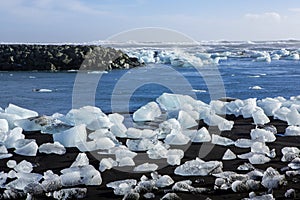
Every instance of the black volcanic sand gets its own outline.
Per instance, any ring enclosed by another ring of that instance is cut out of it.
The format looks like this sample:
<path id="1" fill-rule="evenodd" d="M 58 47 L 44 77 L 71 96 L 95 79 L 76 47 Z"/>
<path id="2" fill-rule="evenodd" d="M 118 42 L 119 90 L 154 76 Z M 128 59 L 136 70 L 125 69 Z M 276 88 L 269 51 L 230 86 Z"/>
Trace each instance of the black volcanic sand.
<path id="1" fill-rule="evenodd" d="M 249 192 L 243 193 L 235 193 L 231 190 L 225 191 L 213 191 L 215 177 L 211 176 L 207 176 L 203 177 L 199 176 L 189 177 L 174 175 L 175 166 L 167 166 L 157 171 L 162 175 L 170 175 L 174 181 L 189 180 L 193 180 L 193 187 L 204 187 L 212 190 L 205 194 L 197 194 L 183 193 L 175 192 L 183 199 L 205 199 L 208 197 L 212 199 L 240 199 L 248 197 Z M 10 171 L 6 166 L 6 162 L 11 159 L 16 160 L 18 163 L 24 159 L 37 165 L 32 172 L 43 174 L 47 170 L 51 169 L 55 174 L 60 174 L 60 170 L 69 167 L 75 159 L 79 152 L 76 148 L 67 148 L 67 153 L 61 156 L 53 154 L 50 155 L 38 153 L 36 157 L 26 157 L 14 154 L 13 158 L 3 159 L 0 163 L 0 169 L 6 172 Z M 91 186 L 87 187 L 88 190 L 87 195 L 85 199 L 121 199 L 124 197 L 114 195 L 112 189 L 106 187 L 106 184 L 113 181 L 127 179 L 135 179 L 138 181 L 143 174 L 150 178 L 150 173 L 129 173 L 120 171 L 115 169 L 111 169 L 101 173 L 103 181 L 101 186 Z M 281 168 L 286 167 L 288 163 L 284 163 L 280 161 L 282 155 L 280 150 L 284 147 L 300 147 L 300 137 L 278 137 L 274 143 L 267 144 L 271 149 L 275 147 L 277 156 L 268 163 L 263 165 L 255 165 L 256 168 L 264 170 L 270 166 L 276 169 L 282 174 L 285 173 L 280 171 Z M 241 117 L 226 116 L 227 119 L 234 120 L 235 124 L 232 130 L 222 132 L 221 135 L 235 140 L 239 138 L 250 138 L 250 130 L 254 128 L 252 119 L 244 119 Z M 229 148 L 236 154 L 249 152 L 249 149 L 243 149 L 232 146 L 227 147 L 215 145 L 212 150 L 203 160 L 207 161 L 214 160 L 221 160 L 225 151 Z M 292 188 L 296 190 L 297 194 L 300 190 L 300 175 L 292 177 L 286 177 L 288 184 L 274 190 L 273 194 L 276 199 L 285 199 L 284 194 L 287 190 Z M 247 173 L 245 172 L 236 170 L 238 166 L 249 160 L 234 159 L 236 160 L 223 161 L 223 171 L 234 171 L 238 173 Z M 41 134 L 38 132 L 26 132 L 26 138 L 31 138 L 36 139 L 38 145 L 48 142 L 53 142 L 52 135 Z M 182 163 L 186 161 L 194 159 L 198 156 L 201 145 L 207 145 L 209 144 L 192 144 L 185 153 Z M 287 126 L 285 122 L 272 119 L 269 124 L 274 125 L 277 129 L 279 133 L 284 133 Z M 91 153 L 87 153 L 90 163 L 98 170 L 100 156 L 96 159 Z M 155 192 L 155 199 L 161 198 L 170 187 Z M 254 192 L 258 195 L 264 194 L 268 191 L 262 185 L 260 190 Z M 136 164 L 146 162 L 152 163 L 155 160 L 139 160 L 135 157 Z M 38 199 L 50 199 L 47 197 L 38 197 Z M 199 127 L 206 125 L 200 121 Z M 76 187 L 86 187 L 86 186 L 73 186 Z M 142 194 L 140 199 L 143 199 Z M 208 130 L 212 133 L 210 129 Z"/>

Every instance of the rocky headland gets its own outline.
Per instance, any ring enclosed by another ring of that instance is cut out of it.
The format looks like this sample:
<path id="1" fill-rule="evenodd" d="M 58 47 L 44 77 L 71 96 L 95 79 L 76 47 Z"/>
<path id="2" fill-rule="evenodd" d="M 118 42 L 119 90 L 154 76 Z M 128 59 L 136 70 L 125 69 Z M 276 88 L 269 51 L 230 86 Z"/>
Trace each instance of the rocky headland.
<path id="1" fill-rule="evenodd" d="M 29 71 L 33 70 L 48 71 L 81 70 L 97 70 L 102 71 L 106 70 L 130 68 L 140 66 L 140 62 L 135 58 L 130 57 L 120 50 L 112 48 L 93 45 L 49 45 L 33 44 L 35 45 L 27 44 L 0 44 L 0 71 Z"/>

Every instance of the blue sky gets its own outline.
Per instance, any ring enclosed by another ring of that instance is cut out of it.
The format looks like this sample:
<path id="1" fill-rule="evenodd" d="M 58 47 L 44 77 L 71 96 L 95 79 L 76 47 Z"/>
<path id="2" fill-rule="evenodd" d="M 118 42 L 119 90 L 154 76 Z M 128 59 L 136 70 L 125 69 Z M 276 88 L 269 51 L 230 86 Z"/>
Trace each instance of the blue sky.
<path id="1" fill-rule="evenodd" d="M 0 34 L 0 42 L 86 42 L 98 40 L 104 40 L 114 34 L 123 31 L 135 28 L 152 27 L 159 27 L 173 29 L 188 35 L 196 40 L 265 40 L 288 39 L 300 39 L 300 5 L 299 0 L 201 0 L 81 0 L 11 0 L 7 1 L 0 1 L 0 21 L 1 25 Z"/>

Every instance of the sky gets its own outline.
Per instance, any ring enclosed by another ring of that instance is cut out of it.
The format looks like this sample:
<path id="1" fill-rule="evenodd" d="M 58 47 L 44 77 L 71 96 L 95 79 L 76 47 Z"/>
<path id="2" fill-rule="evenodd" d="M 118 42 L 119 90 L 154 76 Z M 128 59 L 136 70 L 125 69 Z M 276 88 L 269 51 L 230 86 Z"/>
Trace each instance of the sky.
<path id="1" fill-rule="evenodd" d="M 248 41 L 288 39 L 300 39 L 300 0 L 182 0 L 10 0 L 6 1 L 0 1 L 0 42 L 48 42 L 52 43 L 61 42 L 88 42 L 100 40 L 105 40 L 110 37 L 123 31 L 139 28 L 148 27 L 159 27 L 174 30 L 185 34 L 194 39 L 199 41 L 212 40 L 244 40 Z"/>

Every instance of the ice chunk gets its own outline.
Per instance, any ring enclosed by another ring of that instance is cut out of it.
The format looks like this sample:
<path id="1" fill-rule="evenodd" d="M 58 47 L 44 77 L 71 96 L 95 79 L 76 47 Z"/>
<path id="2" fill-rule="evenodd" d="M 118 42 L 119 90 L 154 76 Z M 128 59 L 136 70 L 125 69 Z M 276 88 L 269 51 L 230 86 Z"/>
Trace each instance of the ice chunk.
<path id="1" fill-rule="evenodd" d="M 135 163 L 131 157 L 124 157 L 120 159 L 118 159 L 119 165 L 118 164 L 119 167 L 130 166 L 135 166 Z"/>
<path id="2" fill-rule="evenodd" d="M 295 125 L 300 126 L 300 115 L 298 111 L 295 107 L 292 107 L 290 112 L 288 114 L 287 112 L 286 118 L 289 126 L 290 125 Z"/>
<path id="3" fill-rule="evenodd" d="M 127 129 L 126 134 L 128 138 L 141 138 L 142 136 L 142 130 L 135 128 L 131 127 Z"/>
<path id="4" fill-rule="evenodd" d="M 221 172 L 223 167 L 223 163 L 218 161 L 211 161 L 205 162 L 198 158 L 197 158 L 194 160 L 188 161 L 181 165 L 176 168 L 174 172 L 176 175 L 187 176 L 205 176 L 209 174 Z"/>
<path id="5" fill-rule="evenodd" d="M 177 131 L 181 130 L 181 126 L 179 122 L 174 118 L 172 118 L 159 124 L 159 128 L 156 130 L 158 133 L 158 135 L 159 139 L 163 139 L 166 138 L 167 135 L 171 133 L 172 130 L 179 130 Z"/>
<path id="6" fill-rule="evenodd" d="M 9 128 L 9 127 L 8 123 L 6 119 L 0 119 L 0 134 L 3 133 L 4 133 L 8 132 Z"/>
<path id="7" fill-rule="evenodd" d="M 35 140 L 33 139 L 20 139 L 15 142 L 15 148 L 16 148 L 14 152 L 17 154 L 25 156 L 36 156 L 38 150 L 38 146 Z"/>
<path id="8" fill-rule="evenodd" d="M 168 111 L 173 111 L 180 110 L 185 104 L 189 104 L 193 105 L 197 104 L 197 101 L 191 97 L 187 95 L 173 94 L 167 93 L 163 93 L 161 96 L 156 99 L 162 109 L 164 109 Z"/>
<path id="9" fill-rule="evenodd" d="M 138 153 L 133 152 L 128 149 L 118 149 L 115 151 L 116 161 L 118 161 L 119 163 L 120 160 L 126 157 L 128 157 L 133 159 L 137 154 Z"/>
<path id="10" fill-rule="evenodd" d="M 5 109 L 5 113 L 12 114 L 14 114 L 20 116 L 20 118 L 24 119 L 26 118 L 37 117 L 38 115 L 38 113 L 34 111 L 23 108 L 20 107 L 13 104 L 9 104 L 9 106 Z"/>
<path id="11" fill-rule="evenodd" d="M 271 167 L 268 167 L 264 173 L 261 184 L 266 188 L 270 189 L 274 189 L 277 188 L 284 183 L 285 179 L 285 177 L 284 175 L 280 175 L 280 173 L 276 170 Z"/>
<path id="12" fill-rule="evenodd" d="M 231 160 L 236 159 L 236 155 L 229 149 L 227 149 L 222 158 L 222 160 Z"/>
<path id="13" fill-rule="evenodd" d="M 71 168 L 72 167 L 84 166 L 89 165 L 89 160 L 86 154 L 84 153 L 79 153 L 76 158 L 75 161 L 71 164 Z"/>
<path id="14" fill-rule="evenodd" d="M 251 146 L 251 152 L 255 153 L 268 154 L 270 153 L 270 151 L 269 147 L 264 144 L 266 143 L 260 142 L 254 142 Z"/>
<path id="15" fill-rule="evenodd" d="M 203 127 L 197 131 L 193 131 L 189 136 L 192 142 L 197 143 L 209 142 L 211 141 L 211 137 L 208 131 L 205 127 Z"/>
<path id="16" fill-rule="evenodd" d="M 117 195 L 124 195 L 128 193 L 132 190 L 133 186 L 135 186 L 137 183 L 138 182 L 134 179 L 125 179 L 127 180 L 122 180 L 111 182 L 105 185 L 108 186 L 106 187 L 113 188 L 114 190 L 114 194 Z"/>
<path id="17" fill-rule="evenodd" d="M 178 115 L 178 119 L 177 119 L 183 129 L 187 129 L 193 127 L 198 126 L 198 124 L 194 119 L 193 117 L 192 117 L 186 112 L 182 110 L 180 110 Z"/>
<path id="18" fill-rule="evenodd" d="M 147 153 L 150 159 L 157 159 L 166 158 L 167 156 L 169 145 L 167 145 L 159 142 L 152 147 L 152 148 L 147 151 Z"/>
<path id="19" fill-rule="evenodd" d="M 251 86 L 253 87 L 249 87 L 249 89 L 256 90 L 261 90 L 263 88 L 259 86 Z"/>
<path id="20" fill-rule="evenodd" d="M 227 146 L 235 144 L 234 141 L 228 138 L 224 137 L 214 134 L 212 134 L 212 142 L 211 140 L 212 144 L 214 144 L 223 146 Z"/>
<path id="21" fill-rule="evenodd" d="M 274 119 L 279 119 L 283 121 L 287 121 L 286 115 L 287 117 L 287 115 L 290 111 L 290 109 L 286 107 L 282 107 L 278 109 L 274 112 Z"/>
<path id="22" fill-rule="evenodd" d="M 249 158 L 249 162 L 252 164 L 264 164 L 268 162 L 270 162 L 271 159 L 262 154 L 254 154 Z"/>
<path id="23" fill-rule="evenodd" d="M 155 187 L 162 188 L 172 185 L 174 182 L 174 181 L 171 177 L 167 175 L 162 175 L 164 176 L 159 177 L 155 184 L 157 186 Z"/>
<path id="24" fill-rule="evenodd" d="M 237 139 L 235 142 L 235 146 L 241 148 L 250 148 L 252 146 L 253 142 L 253 140 L 241 138 L 242 139 Z"/>
<path id="25" fill-rule="evenodd" d="M 295 199 L 296 197 L 296 193 L 295 189 L 289 189 L 285 192 L 284 196 L 289 199 Z"/>
<path id="26" fill-rule="evenodd" d="M 296 147 L 285 147 L 281 149 L 282 155 L 283 155 L 281 159 L 282 162 L 286 162 L 291 161 L 295 158 L 299 156 L 300 152 L 300 150 Z"/>
<path id="27" fill-rule="evenodd" d="M 295 170 L 299 170 L 300 168 L 300 158 L 298 157 L 294 158 L 288 165 L 291 169 Z"/>
<path id="28" fill-rule="evenodd" d="M 15 160 L 11 160 L 7 161 L 7 166 L 8 168 L 12 168 L 16 167 L 17 164 Z"/>
<path id="29" fill-rule="evenodd" d="M 133 113 L 133 120 L 137 122 L 144 121 L 151 121 L 155 120 L 155 118 L 160 116 L 161 115 L 161 111 L 157 103 L 155 102 L 149 102 L 149 103 L 144 106 L 143 106 Z"/>
<path id="30" fill-rule="evenodd" d="M 70 188 L 66 189 L 63 189 L 56 191 L 53 192 L 53 198 L 56 199 L 60 200 L 61 199 L 82 199 L 86 197 L 87 193 L 87 188 Z"/>
<path id="31" fill-rule="evenodd" d="M 179 165 L 181 164 L 181 160 L 184 156 L 184 151 L 180 149 L 171 149 L 169 150 L 168 151 L 166 156 L 167 160 L 167 163 L 173 166 L 175 165 Z"/>
<path id="32" fill-rule="evenodd" d="M 13 156 L 12 154 L 8 153 L 4 154 L 0 154 L 0 160 L 3 159 L 9 158 Z"/>
<path id="33" fill-rule="evenodd" d="M 252 113 L 254 112 L 257 107 L 256 100 L 256 98 L 251 98 L 244 100 L 244 105 L 245 106 L 241 107 L 241 113 L 244 118 L 248 118 L 252 117 Z"/>
<path id="34" fill-rule="evenodd" d="M 58 142 L 53 142 L 55 143 L 46 143 L 42 144 L 39 148 L 39 152 L 42 153 L 51 154 L 55 154 L 62 155 L 66 153 L 66 150 L 64 146 Z"/>
<path id="35" fill-rule="evenodd" d="M 8 152 L 7 148 L 3 145 L 0 144 L 0 154 L 7 154 Z"/>
<path id="36" fill-rule="evenodd" d="M 254 170 L 255 169 L 253 165 L 249 163 L 244 163 L 244 164 L 239 166 L 237 169 L 237 170 L 246 171 Z"/>
<path id="37" fill-rule="evenodd" d="M 251 139 L 254 140 L 258 140 L 264 142 L 274 142 L 276 139 L 275 135 L 271 132 L 263 129 L 259 129 L 255 128 L 257 129 L 252 129 L 250 135 L 251 135 Z"/>
<path id="38" fill-rule="evenodd" d="M 219 130 L 223 131 L 230 130 L 231 130 L 234 124 L 234 122 L 233 121 L 229 121 L 217 115 L 212 113 L 208 113 L 204 118 L 203 116 L 204 120 L 204 121 L 207 125 L 212 126 L 218 126 Z"/>
<path id="39" fill-rule="evenodd" d="M 103 172 L 108 169 L 108 170 L 118 165 L 118 163 L 111 158 L 104 158 L 100 161 L 99 168 L 100 172 Z"/>
<path id="40" fill-rule="evenodd" d="M 138 172 L 149 172 L 154 171 L 158 169 L 158 165 L 150 163 L 146 163 L 139 165 L 134 168 L 133 171 Z"/>
<path id="41" fill-rule="evenodd" d="M 114 124 L 110 127 L 110 130 L 115 136 L 120 137 L 126 137 L 125 131 L 126 133 L 127 129 L 123 123 L 124 119 L 125 118 L 121 115 L 117 113 L 113 113 L 113 114 L 108 115 L 109 120 Z"/>
<path id="42" fill-rule="evenodd" d="M 25 160 L 23 160 L 14 167 L 14 170 L 19 173 L 31 173 L 33 169 L 33 165 L 29 162 Z"/>
<path id="43" fill-rule="evenodd" d="M 228 102 L 225 102 L 217 100 L 213 100 L 210 102 L 211 110 L 212 110 L 217 114 L 221 115 L 225 115 L 226 113 L 226 104 L 228 104 Z"/>
<path id="44" fill-rule="evenodd" d="M 87 136 L 86 127 L 84 124 L 81 124 L 65 131 L 59 133 L 53 134 L 53 140 L 59 142 L 66 147 L 76 147 L 77 143 L 85 142 L 87 140 Z"/>
<path id="45" fill-rule="evenodd" d="M 252 114 L 253 120 L 254 120 L 254 124 L 265 124 L 270 122 L 269 118 L 266 116 L 264 112 L 261 108 L 257 108 Z"/>
<path id="46" fill-rule="evenodd" d="M 20 139 L 24 139 L 25 137 L 25 135 L 21 132 L 23 131 L 22 128 L 18 127 L 15 128 L 9 132 L 8 131 L 7 137 L 5 141 L 5 145 L 8 149 L 10 148 L 14 148 L 15 146 L 15 142 Z"/>
<path id="47" fill-rule="evenodd" d="M 279 100 L 270 98 L 266 98 L 266 99 L 259 100 L 257 101 L 257 105 L 264 110 L 264 113 L 268 116 L 273 116 L 276 110 L 277 110 L 281 107 L 282 103 Z"/>
<path id="48" fill-rule="evenodd" d="M 241 108 L 244 106 L 244 102 L 242 100 L 238 99 L 234 101 L 232 101 L 230 102 L 225 105 L 226 109 L 226 113 L 229 114 L 234 114 L 236 117 L 242 114 L 241 112 Z"/>
<path id="49" fill-rule="evenodd" d="M 4 187 L 5 182 L 6 184 L 7 177 L 7 173 L 4 173 L 3 171 L 1 172 L 0 173 L 0 186 L 1 188 Z"/>
<path id="50" fill-rule="evenodd" d="M 154 146 L 156 142 L 155 140 L 145 139 L 139 139 L 135 140 L 127 139 L 126 144 L 128 148 L 132 151 L 146 151 L 154 147 Z"/>
<path id="51" fill-rule="evenodd" d="M 300 136 L 300 127 L 298 126 L 288 126 L 285 131 L 285 134 L 283 135 L 288 136 Z"/>
<path id="52" fill-rule="evenodd" d="M 164 195 L 161 199 L 162 200 L 181 200 L 181 198 L 175 193 L 168 193 Z"/>
<path id="53" fill-rule="evenodd" d="M 119 124 L 123 123 L 124 119 L 124 116 L 120 115 L 122 114 L 117 113 L 112 113 L 114 114 L 109 114 L 108 117 L 110 121 L 114 124 Z"/>
<path id="54" fill-rule="evenodd" d="M 182 133 L 181 131 L 176 130 L 172 130 L 170 134 L 165 138 L 164 142 L 170 145 L 183 145 L 188 144 L 188 143 L 190 140 L 190 138 L 183 134 Z"/>
<path id="55" fill-rule="evenodd" d="M 18 178 L 10 182 L 6 185 L 6 188 L 10 188 L 20 190 L 24 190 L 25 187 L 30 184 L 35 182 L 39 182 L 42 178 L 42 175 L 35 173 L 23 173 L 19 172 L 21 173 L 16 173 L 16 177 Z"/>
<path id="56" fill-rule="evenodd" d="M 82 166 L 72 166 L 72 167 L 61 170 L 62 175 L 60 176 L 61 178 L 61 182 L 63 186 L 73 186 L 82 184 L 89 185 L 101 185 L 102 181 L 102 179 L 99 171 L 98 171 L 91 165 L 86 165 Z"/>
<path id="57" fill-rule="evenodd" d="M 17 120 L 20 120 L 21 118 L 21 117 L 15 114 L 1 113 L 0 111 L 0 119 L 6 119 L 8 123 L 10 129 L 15 128 L 14 122 Z"/>
<path id="58" fill-rule="evenodd" d="M 45 191 L 45 192 L 49 192 L 52 191 L 50 192 L 57 190 L 62 187 L 60 176 L 57 176 L 59 175 L 53 173 L 51 170 L 46 170 L 48 171 L 44 172 L 43 178 L 44 180 L 42 181 L 42 185 Z"/>

